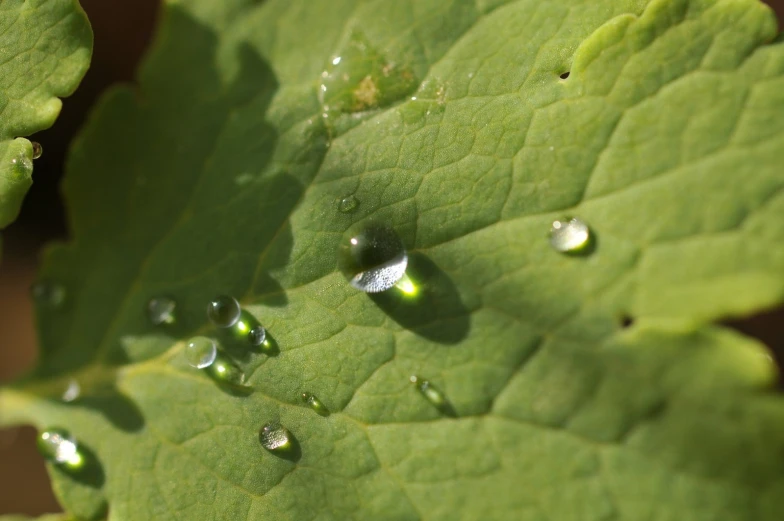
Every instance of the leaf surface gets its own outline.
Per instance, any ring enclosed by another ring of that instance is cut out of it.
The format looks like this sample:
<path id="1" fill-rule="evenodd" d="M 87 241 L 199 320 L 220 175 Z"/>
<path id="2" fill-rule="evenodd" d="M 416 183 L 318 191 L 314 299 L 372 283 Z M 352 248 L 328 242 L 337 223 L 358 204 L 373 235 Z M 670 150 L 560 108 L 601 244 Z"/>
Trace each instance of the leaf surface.
<path id="1" fill-rule="evenodd" d="M 55 489 L 67 510 L 78 517 L 124 520 L 191 519 L 565 520 L 660 519 L 777 521 L 784 506 L 784 402 L 772 389 L 779 375 L 763 345 L 715 323 L 780 304 L 784 296 L 784 181 L 779 162 L 784 140 L 784 52 L 771 11 L 753 0 L 559 1 L 228 1 L 167 3 L 156 42 L 140 72 L 138 88 L 118 87 L 105 96 L 71 153 L 66 189 L 74 240 L 49 251 L 43 274 L 68 288 L 62 308 L 38 310 L 43 356 L 36 374 L 0 396 L 11 420 L 65 426 L 95 455 L 95 473 L 77 479 L 53 467 Z M 182 348 L 195 333 L 225 338 L 206 322 L 205 303 L 218 294 L 232 294 L 267 327 L 279 354 L 229 349 L 256 392 L 246 397 L 227 393 L 185 362 Z M 371 220 L 393 226 L 409 250 L 408 274 L 421 291 L 415 299 L 396 291 L 371 297 L 352 288 L 335 266 L 338 244 L 350 226 Z M 577 215 L 594 230 L 594 248 L 580 256 L 558 254 L 547 241 L 550 222 Z M 294 435 L 300 453 L 285 458 L 263 450 L 257 435 L 262 425 L 278 421 Z M 154 328 L 143 313 L 149 299 L 160 294 L 175 298 L 177 323 Z M 408 381 L 415 374 L 443 391 L 455 415 L 433 406 Z M 301 392 L 315 393 L 333 414 L 322 418 L 300 402 Z M 56 399 L 72 377 L 82 386 L 82 397 L 67 405 Z M 350 194 L 360 202 L 354 213 L 338 212 L 338 202 Z"/>
<path id="2" fill-rule="evenodd" d="M 88 68 L 92 49 L 92 33 L 87 19 L 76 0 L 7 0 L 0 5 L 0 230 L 16 218 L 23 198 L 32 183 L 33 157 L 31 142 L 18 136 L 26 136 L 51 126 L 60 112 L 61 102 L 59 98 L 71 95 Z"/>

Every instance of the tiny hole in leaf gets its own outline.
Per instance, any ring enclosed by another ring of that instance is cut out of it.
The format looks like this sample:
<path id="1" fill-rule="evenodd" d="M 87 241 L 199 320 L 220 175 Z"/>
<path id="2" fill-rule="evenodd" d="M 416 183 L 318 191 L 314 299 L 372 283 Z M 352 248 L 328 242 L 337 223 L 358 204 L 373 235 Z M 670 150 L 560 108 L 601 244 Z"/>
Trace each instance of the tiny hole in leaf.
<path id="1" fill-rule="evenodd" d="M 623 315 L 620 317 L 620 321 L 621 327 L 625 329 L 630 327 L 634 324 L 635 320 L 634 318 L 628 315 Z"/>
<path id="2" fill-rule="evenodd" d="M 560 78 L 564 80 L 568 78 L 570 74 L 570 71 L 567 71 L 560 74 Z"/>

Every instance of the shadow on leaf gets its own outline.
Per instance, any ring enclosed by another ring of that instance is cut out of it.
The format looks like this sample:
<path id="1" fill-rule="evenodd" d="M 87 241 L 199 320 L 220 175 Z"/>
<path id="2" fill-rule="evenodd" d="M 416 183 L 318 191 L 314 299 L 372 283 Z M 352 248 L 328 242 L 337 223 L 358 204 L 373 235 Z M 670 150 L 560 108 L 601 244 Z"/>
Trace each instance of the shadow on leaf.
<path id="1" fill-rule="evenodd" d="M 417 334 L 430 340 L 444 344 L 455 344 L 464 339 L 470 331 L 470 313 L 463 303 L 456 287 L 448 275 L 423 254 L 415 253 L 410 255 L 406 273 L 411 280 L 411 287 L 408 291 L 394 288 L 385 292 L 368 295 L 372 300 L 397 323 Z"/>

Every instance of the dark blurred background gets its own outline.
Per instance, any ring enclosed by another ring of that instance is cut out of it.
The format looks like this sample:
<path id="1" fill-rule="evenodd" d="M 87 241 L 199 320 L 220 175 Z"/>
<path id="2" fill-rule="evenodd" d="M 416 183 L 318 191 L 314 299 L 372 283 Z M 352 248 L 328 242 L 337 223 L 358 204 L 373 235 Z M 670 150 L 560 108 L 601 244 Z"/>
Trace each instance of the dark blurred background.
<path id="1" fill-rule="evenodd" d="M 65 101 L 59 118 L 54 127 L 30 137 L 43 145 L 44 155 L 35 161 L 34 183 L 24 203 L 19 219 L 3 232 L 2 265 L 0 269 L 0 382 L 8 381 L 24 373 L 35 362 L 36 344 L 28 289 L 35 276 L 40 248 L 48 241 L 67 238 L 67 227 L 59 187 L 67 147 L 84 122 L 96 99 L 107 86 L 119 82 L 132 82 L 140 58 L 152 37 L 160 0 L 80 0 L 92 24 L 95 37 L 94 55 L 90 69 L 76 93 Z M 43 462 L 34 447 L 35 430 L 26 428 L 0 430 L 0 514 L 17 513 L 33 515 L 61 510 L 51 491 Z M 784 322 L 784 309 L 727 324 L 762 340 L 780 357 L 784 350 L 784 337 L 781 326 Z M 776 11 L 780 20 L 784 19 L 784 0 L 767 0 Z"/>

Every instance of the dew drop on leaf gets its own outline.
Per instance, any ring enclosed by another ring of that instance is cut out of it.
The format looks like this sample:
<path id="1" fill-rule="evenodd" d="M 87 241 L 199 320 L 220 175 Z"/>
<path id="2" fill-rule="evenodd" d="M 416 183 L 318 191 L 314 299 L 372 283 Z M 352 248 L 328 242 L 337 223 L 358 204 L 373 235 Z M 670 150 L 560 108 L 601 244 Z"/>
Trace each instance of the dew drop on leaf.
<path id="1" fill-rule="evenodd" d="M 353 287 L 368 293 L 378 293 L 389 289 L 396 285 L 404 276 L 408 261 L 408 257 L 402 241 L 395 231 L 388 227 L 374 223 L 347 232 L 342 240 L 339 251 L 339 265 L 341 270 Z"/>
<path id="2" fill-rule="evenodd" d="M 564 253 L 577 252 L 585 249 L 590 244 L 591 235 L 589 227 L 581 220 L 577 218 L 571 218 L 567 220 L 557 220 L 552 223 L 550 234 L 550 243 L 553 249 L 559 252 Z"/>
<path id="3" fill-rule="evenodd" d="M 275 422 L 270 423 L 266 424 L 260 429 L 259 438 L 261 443 L 264 448 L 272 452 L 287 451 L 292 445 L 290 432 L 279 423 Z"/>
<path id="4" fill-rule="evenodd" d="M 70 433 L 64 429 L 54 427 L 45 430 L 39 434 L 37 441 L 38 450 L 45 459 L 65 468 L 73 470 L 79 470 L 84 464 L 85 458 L 80 451 L 77 443 Z"/>
<path id="5" fill-rule="evenodd" d="M 222 295 L 215 298 L 208 303 L 207 314 L 209 319 L 216 327 L 225 328 L 232 327 L 239 320 L 241 312 L 241 308 L 237 300 L 232 296 Z"/>
<path id="6" fill-rule="evenodd" d="M 430 382 L 415 375 L 412 375 L 409 379 L 412 384 L 414 384 L 417 390 L 436 408 L 443 413 L 451 416 L 455 415 L 454 410 L 451 404 L 447 399 L 444 393 Z"/>
<path id="7" fill-rule="evenodd" d="M 349 195 L 342 198 L 338 203 L 338 211 L 345 214 L 352 213 L 358 209 L 359 205 L 359 200 L 353 195 Z"/>
<path id="8" fill-rule="evenodd" d="M 200 369 L 208 367 L 215 362 L 217 355 L 217 346 L 214 340 L 203 336 L 198 336 L 190 339 L 184 350 L 186 361 L 193 367 Z"/>
<path id="9" fill-rule="evenodd" d="M 64 303 L 66 295 L 66 290 L 61 284 L 48 280 L 43 280 L 33 284 L 30 290 L 32 298 L 37 304 L 49 307 L 56 308 L 60 307 Z"/>
<path id="10" fill-rule="evenodd" d="M 147 304 L 147 315 L 150 322 L 154 325 L 173 324 L 176 319 L 175 315 L 176 301 L 170 297 L 164 296 L 157 296 L 150 299 Z"/>
<path id="11" fill-rule="evenodd" d="M 43 152 L 43 149 L 41 144 L 35 141 L 33 141 L 32 143 L 31 141 L 32 149 L 32 159 L 37 159 L 41 157 Z"/>
<path id="12" fill-rule="evenodd" d="M 252 346 L 260 346 L 265 342 L 266 338 L 266 330 L 262 325 L 258 325 L 253 327 L 248 334 L 248 339 Z"/>
<path id="13" fill-rule="evenodd" d="M 239 317 L 231 328 L 231 332 L 236 339 L 242 341 L 247 341 L 252 347 L 257 347 L 263 344 L 266 339 L 266 330 L 252 314 L 243 309 L 240 313 Z"/>
<path id="14" fill-rule="evenodd" d="M 315 395 L 306 392 L 301 394 L 302 401 L 310 408 L 318 414 L 322 416 L 329 416 L 330 412 L 326 406 Z"/>

